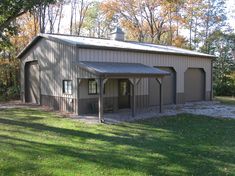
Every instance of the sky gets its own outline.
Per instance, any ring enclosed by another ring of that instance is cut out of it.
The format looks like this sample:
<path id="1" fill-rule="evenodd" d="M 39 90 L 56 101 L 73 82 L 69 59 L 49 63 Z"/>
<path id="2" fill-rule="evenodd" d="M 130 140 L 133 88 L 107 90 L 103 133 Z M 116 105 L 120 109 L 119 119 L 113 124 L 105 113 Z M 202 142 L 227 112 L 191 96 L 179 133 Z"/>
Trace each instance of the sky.
<path id="1" fill-rule="evenodd" d="M 228 19 L 230 24 L 233 28 L 235 31 L 235 0 L 226 0 L 228 14 L 228 18 L 230 19 Z"/>

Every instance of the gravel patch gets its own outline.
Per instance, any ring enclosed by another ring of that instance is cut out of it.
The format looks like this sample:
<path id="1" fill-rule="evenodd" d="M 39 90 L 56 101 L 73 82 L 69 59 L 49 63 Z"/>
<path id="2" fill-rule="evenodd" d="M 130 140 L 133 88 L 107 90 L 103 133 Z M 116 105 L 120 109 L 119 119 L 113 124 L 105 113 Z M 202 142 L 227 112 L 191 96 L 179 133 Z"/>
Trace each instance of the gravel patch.
<path id="1" fill-rule="evenodd" d="M 181 108 L 182 111 L 186 113 L 189 113 L 198 115 L 202 115 L 214 117 L 228 118 L 232 118 L 235 119 L 235 106 L 233 105 L 227 105 L 221 104 L 217 102 L 207 102 L 209 103 L 202 102 L 201 104 L 197 104 L 197 106 L 196 107 L 192 106 L 191 107 L 189 103 L 189 105 Z"/>

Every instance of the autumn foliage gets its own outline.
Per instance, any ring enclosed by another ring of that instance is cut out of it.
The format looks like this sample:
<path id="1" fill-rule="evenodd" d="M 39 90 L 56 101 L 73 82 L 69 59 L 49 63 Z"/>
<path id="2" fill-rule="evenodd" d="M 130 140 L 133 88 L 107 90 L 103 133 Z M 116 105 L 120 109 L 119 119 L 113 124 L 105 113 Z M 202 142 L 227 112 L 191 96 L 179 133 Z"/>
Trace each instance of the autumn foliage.
<path id="1" fill-rule="evenodd" d="M 4 48 L 6 50 L 3 50 L 0 56 L 0 101 L 12 99 L 17 99 L 19 98 L 20 88 L 20 70 L 19 65 L 20 61 L 16 57 L 16 56 L 32 39 L 38 33 L 39 29 L 39 27 L 37 21 L 36 22 L 33 16 L 32 17 L 29 13 L 23 15 L 18 18 L 17 23 L 18 21 L 19 33 L 16 35 L 12 35 L 10 38 L 11 46 Z"/>

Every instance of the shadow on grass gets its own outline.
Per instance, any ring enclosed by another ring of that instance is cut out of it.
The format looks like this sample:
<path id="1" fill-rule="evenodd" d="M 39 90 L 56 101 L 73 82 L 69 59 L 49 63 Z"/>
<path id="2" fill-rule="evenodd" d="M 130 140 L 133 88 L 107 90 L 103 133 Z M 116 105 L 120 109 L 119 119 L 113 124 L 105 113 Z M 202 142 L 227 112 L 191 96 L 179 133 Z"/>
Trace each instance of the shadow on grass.
<path id="1" fill-rule="evenodd" d="M 125 170 L 142 175 L 204 175 L 227 175 L 230 171 L 220 169 L 235 164 L 234 142 L 229 140 L 234 137 L 235 123 L 233 120 L 230 125 L 227 121 L 221 121 L 217 119 L 197 118 L 197 116 L 184 115 L 183 118 L 179 117 L 160 120 L 155 120 L 141 121 L 137 123 L 128 123 L 112 126 L 101 125 L 94 131 L 63 128 L 51 126 L 26 119 L 30 118 L 31 111 L 23 111 L 26 117 L 17 119 L 18 111 L 6 112 L 12 115 L 5 118 L 0 117 L 0 125 L 12 127 L 14 129 L 20 128 L 17 132 L 18 135 L 23 130 L 32 131 L 35 133 L 50 133 L 50 135 L 58 137 L 64 141 L 49 141 L 45 138 L 40 140 L 36 139 L 29 140 L 28 136 L 23 138 L 11 133 L 7 135 L 0 135 L 1 146 L 0 148 L 4 151 L 4 147 L 10 148 L 17 154 L 13 157 L 7 152 L 2 152 L 2 156 L 8 161 L 21 161 L 17 164 L 2 168 L 0 172 L 6 175 L 16 174 L 20 170 L 43 173 L 48 175 L 48 171 L 41 168 L 52 168 L 55 170 L 61 168 L 68 171 L 73 170 L 78 173 L 89 172 L 82 170 L 83 164 L 91 165 L 95 164 L 97 167 L 105 169 L 107 173 L 112 170 L 119 169 Z M 48 162 L 40 162 L 40 157 L 50 161 Z M 227 143 L 227 148 L 223 149 L 224 145 L 222 142 Z M 76 139 L 89 142 L 80 143 Z M 71 142 L 65 143 L 68 139 Z M 41 117 L 45 119 L 51 117 Z M 212 123 L 207 125 L 205 122 Z M 39 118 L 40 120 L 40 114 L 37 114 Z"/>

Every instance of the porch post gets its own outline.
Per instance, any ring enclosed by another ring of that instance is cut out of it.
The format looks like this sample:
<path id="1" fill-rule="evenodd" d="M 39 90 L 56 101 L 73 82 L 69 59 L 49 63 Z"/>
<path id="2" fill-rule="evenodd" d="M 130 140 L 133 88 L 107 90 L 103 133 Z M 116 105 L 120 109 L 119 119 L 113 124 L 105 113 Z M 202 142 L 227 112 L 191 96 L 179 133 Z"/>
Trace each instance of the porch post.
<path id="1" fill-rule="evenodd" d="M 162 79 L 164 78 L 159 77 L 161 78 L 157 78 L 157 80 L 159 84 L 160 88 L 159 90 L 160 98 L 159 96 L 160 103 L 159 112 L 162 113 L 163 111 L 163 94 L 162 83 Z"/>
<path id="2" fill-rule="evenodd" d="M 135 117 L 136 113 L 136 84 L 134 84 L 136 83 L 132 84 L 132 117 Z"/>
<path id="3" fill-rule="evenodd" d="M 99 78 L 98 83 L 99 81 L 99 104 L 98 102 L 99 106 L 99 121 L 100 123 L 104 122 L 103 115 L 103 86 L 104 88 L 103 81 L 104 79 L 103 78 Z"/>
<path id="4" fill-rule="evenodd" d="M 77 95 L 77 100 L 76 104 L 77 102 L 76 107 L 76 114 L 79 115 L 79 105 L 80 91 L 80 86 L 82 79 L 81 78 L 77 78 L 77 93 L 76 91 Z"/>
<path id="5" fill-rule="evenodd" d="M 132 87 L 131 85 L 132 89 L 132 117 L 135 117 L 136 113 L 136 98 L 137 86 L 140 80 L 141 79 L 134 78 L 130 79 L 132 78 L 128 79 L 130 80 Z"/>
<path id="6" fill-rule="evenodd" d="M 77 78 L 77 104 L 75 104 L 76 110 L 75 114 L 76 113 L 78 116 L 79 114 L 78 110 L 79 106 L 78 103 L 79 105 L 79 95 L 80 91 L 79 91 L 81 79 Z"/>

